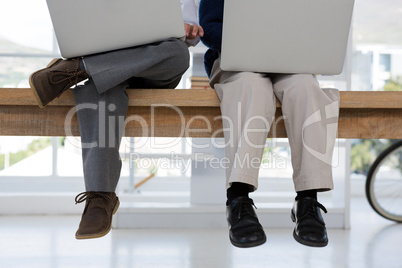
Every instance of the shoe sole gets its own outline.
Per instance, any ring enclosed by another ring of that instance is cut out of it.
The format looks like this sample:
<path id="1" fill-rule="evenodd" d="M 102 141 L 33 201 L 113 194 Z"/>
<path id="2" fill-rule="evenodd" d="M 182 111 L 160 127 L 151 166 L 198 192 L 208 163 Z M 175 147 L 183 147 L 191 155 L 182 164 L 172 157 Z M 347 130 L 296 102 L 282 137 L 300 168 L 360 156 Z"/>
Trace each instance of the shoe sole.
<path id="1" fill-rule="evenodd" d="M 266 236 L 263 237 L 265 238 L 259 241 L 256 241 L 252 243 L 242 244 L 236 243 L 234 240 L 233 242 L 230 238 L 230 241 L 232 245 L 237 247 L 240 248 L 249 248 L 259 246 L 265 243 L 266 241 Z"/>
<path id="2" fill-rule="evenodd" d="M 117 212 L 118 208 L 119 208 L 120 202 L 118 199 L 117 202 L 113 210 L 113 212 L 110 218 L 110 224 L 106 230 L 104 232 L 95 234 L 83 235 L 78 235 L 76 232 L 75 238 L 78 239 L 88 239 L 99 238 L 104 236 L 108 234 L 110 231 L 112 227 L 112 219 L 113 215 Z"/>
<path id="3" fill-rule="evenodd" d="M 328 240 L 324 242 L 320 243 L 317 243 L 309 241 L 304 240 L 299 237 L 296 233 L 295 228 L 293 231 L 293 236 L 295 240 L 301 244 L 306 245 L 304 246 L 317 247 L 324 247 L 328 245 Z M 291 218 L 293 222 L 296 222 L 296 218 L 294 214 L 293 210 L 291 210 Z"/>
<path id="4" fill-rule="evenodd" d="M 239 248 L 249 248 L 259 246 L 265 243 L 266 241 L 266 236 L 264 232 L 264 238 L 261 240 L 250 243 L 238 243 L 235 241 L 231 239 L 230 235 L 229 234 L 229 239 L 232 245 Z M 229 227 L 230 229 L 230 226 Z"/>
<path id="5" fill-rule="evenodd" d="M 41 71 L 53 66 L 54 64 L 63 59 L 58 58 L 54 58 L 47 66 L 47 67 L 37 71 L 30 75 L 29 79 L 29 83 L 33 93 L 37 101 L 40 108 L 43 108 L 47 105 L 43 105 L 43 103 L 39 97 L 39 96 L 32 80 L 35 74 L 36 74 Z"/>

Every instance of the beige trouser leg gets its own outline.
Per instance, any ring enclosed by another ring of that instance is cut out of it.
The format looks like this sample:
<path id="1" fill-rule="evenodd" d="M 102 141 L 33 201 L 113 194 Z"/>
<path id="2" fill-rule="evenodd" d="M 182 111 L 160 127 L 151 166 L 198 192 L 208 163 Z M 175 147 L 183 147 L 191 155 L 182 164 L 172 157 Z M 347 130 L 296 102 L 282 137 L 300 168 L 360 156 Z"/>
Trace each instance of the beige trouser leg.
<path id="1" fill-rule="evenodd" d="M 214 65 L 211 75 L 211 85 L 215 90 L 220 98 L 227 158 L 229 163 L 226 171 L 227 187 L 233 182 L 242 182 L 252 185 L 255 191 L 258 187 L 258 174 L 265 143 L 269 129 L 273 121 L 276 109 L 275 96 L 281 101 L 283 114 L 290 145 L 293 171 L 293 179 L 296 191 L 315 189 L 322 191 L 333 189 L 333 184 L 331 160 L 336 137 L 339 108 L 339 92 L 335 89 L 320 89 L 315 76 L 302 74 L 294 75 L 267 74 L 244 72 L 231 72 L 221 71 L 218 59 Z"/>

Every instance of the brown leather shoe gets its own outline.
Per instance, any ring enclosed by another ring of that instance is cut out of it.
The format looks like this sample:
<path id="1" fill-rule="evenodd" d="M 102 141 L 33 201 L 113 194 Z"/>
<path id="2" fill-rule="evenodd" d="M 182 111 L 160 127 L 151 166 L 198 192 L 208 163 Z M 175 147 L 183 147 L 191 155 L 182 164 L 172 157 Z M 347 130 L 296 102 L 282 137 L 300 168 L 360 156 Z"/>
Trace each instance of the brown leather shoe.
<path id="1" fill-rule="evenodd" d="M 79 68 L 79 59 L 65 60 L 58 58 L 51 61 L 46 68 L 42 69 L 31 74 L 29 81 L 31 87 L 40 107 L 43 108 L 45 106 L 72 86 L 90 77 L 85 71 Z"/>
<path id="2" fill-rule="evenodd" d="M 104 236 L 111 230 L 112 224 L 112 217 L 118 209 L 120 203 L 118 198 L 115 193 L 111 192 L 83 192 L 76 196 L 75 200 L 76 204 L 81 202 L 86 201 L 85 207 L 84 209 L 79 227 L 75 235 L 76 239 L 83 239 L 98 238 Z"/>

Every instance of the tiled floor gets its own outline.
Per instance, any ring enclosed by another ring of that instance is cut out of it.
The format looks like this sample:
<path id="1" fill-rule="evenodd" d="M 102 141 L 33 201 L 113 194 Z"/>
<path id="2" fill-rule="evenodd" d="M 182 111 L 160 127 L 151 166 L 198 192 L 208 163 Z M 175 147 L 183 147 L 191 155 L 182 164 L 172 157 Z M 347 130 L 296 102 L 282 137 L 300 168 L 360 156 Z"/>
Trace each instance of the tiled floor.
<path id="1" fill-rule="evenodd" d="M 230 245 L 226 229 L 154 229 L 114 230 L 104 238 L 81 241 L 75 240 L 74 235 L 80 216 L 0 217 L 0 268 L 13 267 L 17 268 L 34 267 L 42 268 L 89 267 L 99 268 L 108 267 L 124 268 L 139 267 L 209 268 L 266 267 L 324 267 L 379 268 L 402 267 L 402 225 L 383 219 L 372 211 L 364 199 L 352 199 L 351 230 L 329 229 L 330 244 L 325 248 L 313 248 L 302 246 L 293 240 L 291 229 L 266 229 L 268 240 L 264 245 L 249 249 L 239 249 Z"/>

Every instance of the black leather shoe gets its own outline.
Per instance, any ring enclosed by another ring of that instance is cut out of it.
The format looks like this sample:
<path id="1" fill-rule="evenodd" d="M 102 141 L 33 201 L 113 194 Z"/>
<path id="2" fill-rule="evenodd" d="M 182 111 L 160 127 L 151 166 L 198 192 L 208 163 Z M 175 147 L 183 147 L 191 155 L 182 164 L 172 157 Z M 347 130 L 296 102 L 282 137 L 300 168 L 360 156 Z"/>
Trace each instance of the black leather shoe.
<path id="1" fill-rule="evenodd" d="M 316 200 L 314 198 L 306 197 L 295 202 L 293 207 L 291 211 L 291 218 L 296 224 L 293 235 L 296 241 L 304 245 L 315 247 L 325 247 L 328 243 L 327 231 L 326 230 L 325 223 L 321 214 L 320 209 L 322 209 L 326 214 L 327 212 L 326 208 Z"/>
<path id="2" fill-rule="evenodd" d="M 227 206 L 226 211 L 227 219 L 229 227 L 229 235 L 231 243 L 236 247 L 245 248 L 258 246 L 266 242 L 266 237 L 263 228 L 259 222 L 256 214 L 253 208 L 254 204 L 252 199 L 245 197 L 241 196 L 236 198 Z"/>

